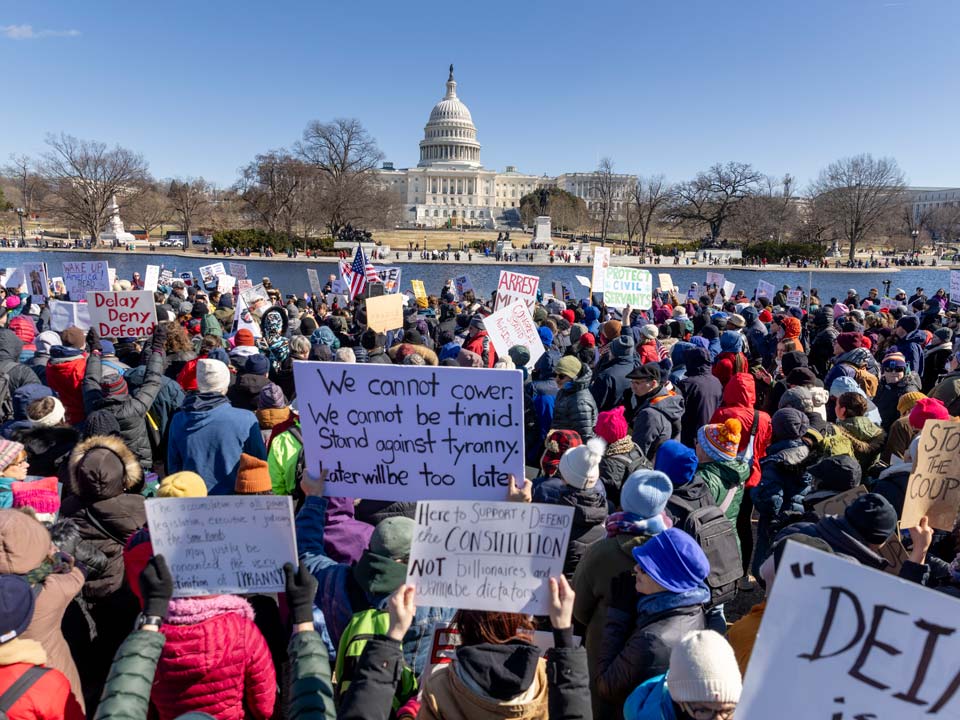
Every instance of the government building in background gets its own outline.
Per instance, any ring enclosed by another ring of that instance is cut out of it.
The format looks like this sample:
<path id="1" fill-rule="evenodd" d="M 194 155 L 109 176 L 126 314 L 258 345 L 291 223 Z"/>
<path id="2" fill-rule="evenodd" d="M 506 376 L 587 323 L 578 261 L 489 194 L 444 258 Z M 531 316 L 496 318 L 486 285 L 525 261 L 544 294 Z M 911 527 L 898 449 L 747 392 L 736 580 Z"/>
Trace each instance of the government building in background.
<path id="1" fill-rule="evenodd" d="M 597 191 L 598 175 L 592 172 L 567 173 L 554 177 L 521 173 L 513 166 L 507 166 L 503 173 L 484 168 L 481 162 L 481 147 L 470 111 L 457 95 L 457 86 L 451 64 L 444 97 L 432 109 L 419 146 L 419 162 L 415 168 L 397 169 L 388 161 L 379 172 L 387 188 L 397 193 L 402 207 L 401 224 L 405 227 L 444 227 L 461 226 L 510 229 L 521 226 L 520 201 L 524 195 L 546 187 L 558 187 L 584 200 L 590 212 L 598 211 Z M 636 180 L 633 175 L 614 175 L 614 214 L 618 214 Z"/>

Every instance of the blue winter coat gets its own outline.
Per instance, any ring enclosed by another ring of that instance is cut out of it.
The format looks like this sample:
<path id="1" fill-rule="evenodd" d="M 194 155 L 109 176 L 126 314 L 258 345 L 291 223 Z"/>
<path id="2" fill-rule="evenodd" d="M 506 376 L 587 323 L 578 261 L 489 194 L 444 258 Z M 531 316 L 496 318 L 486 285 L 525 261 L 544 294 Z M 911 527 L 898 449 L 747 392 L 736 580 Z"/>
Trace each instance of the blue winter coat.
<path id="1" fill-rule="evenodd" d="M 760 459 L 761 477 L 760 483 L 751 491 L 754 505 L 760 515 L 771 518 L 785 513 L 800 513 L 804 512 L 803 499 L 810 491 L 809 476 L 805 471 L 810 452 L 806 444 L 801 439 L 777 441 L 768 446 L 764 457 Z"/>
<path id="2" fill-rule="evenodd" d="M 666 681 L 667 675 L 663 674 L 648 679 L 636 688 L 628 697 L 624 704 L 623 712 L 624 720 L 676 720 L 673 704 Z"/>
<path id="3" fill-rule="evenodd" d="M 209 495 L 233 494 L 241 454 L 246 453 L 262 460 L 267 460 L 267 453 L 256 416 L 252 412 L 232 407 L 224 396 L 214 393 L 199 393 L 188 397 L 180 411 L 174 414 L 170 426 L 166 469 L 168 474 L 187 470 L 195 472 L 204 479 Z"/>

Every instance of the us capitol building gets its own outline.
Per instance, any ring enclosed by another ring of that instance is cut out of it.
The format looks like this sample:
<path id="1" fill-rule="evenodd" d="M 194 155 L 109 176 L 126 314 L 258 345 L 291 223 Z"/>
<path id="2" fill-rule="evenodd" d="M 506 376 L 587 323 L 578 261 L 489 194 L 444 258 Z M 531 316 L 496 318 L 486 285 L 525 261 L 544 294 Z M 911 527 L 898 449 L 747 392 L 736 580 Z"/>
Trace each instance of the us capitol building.
<path id="1" fill-rule="evenodd" d="M 402 225 L 409 227 L 469 226 L 493 228 L 518 226 L 521 222 L 519 210 L 521 197 L 542 187 L 558 187 L 585 200 L 589 210 L 594 211 L 597 177 L 593 172 L 569 173 L 554 177 L 523 174 L 510 165 L 502 174 L 481 165 L 480 145 L 470 111 L 457 95 L 457 86 L 451 64 L 444 97 L 432 109 L 420 144 L 419 162 L 416 168 L 396 169 L 387 161 L 378 172 L 388 188 L 399 194 L 402 208 Z M 614 212 L 618 212 L 636 178 L 630 175 L 616 175 L 615 203 Z"/>

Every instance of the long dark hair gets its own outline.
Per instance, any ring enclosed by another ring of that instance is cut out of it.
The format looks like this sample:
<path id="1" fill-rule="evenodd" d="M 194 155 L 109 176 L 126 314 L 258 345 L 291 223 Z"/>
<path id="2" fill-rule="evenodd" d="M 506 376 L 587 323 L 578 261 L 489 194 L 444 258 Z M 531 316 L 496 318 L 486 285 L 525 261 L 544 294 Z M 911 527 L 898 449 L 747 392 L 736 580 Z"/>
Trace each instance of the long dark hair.
<path id="1" fill-rule="evenodd" d="M 468 646 L 486 643 L 493 644 L 504 644 L 514 639 L 530 640 L 536 627 L 531 617 L 524 614 L 469 610 L 459 610 L 455 615 L 454 620 L 460 635 L 461 643 Z"/>

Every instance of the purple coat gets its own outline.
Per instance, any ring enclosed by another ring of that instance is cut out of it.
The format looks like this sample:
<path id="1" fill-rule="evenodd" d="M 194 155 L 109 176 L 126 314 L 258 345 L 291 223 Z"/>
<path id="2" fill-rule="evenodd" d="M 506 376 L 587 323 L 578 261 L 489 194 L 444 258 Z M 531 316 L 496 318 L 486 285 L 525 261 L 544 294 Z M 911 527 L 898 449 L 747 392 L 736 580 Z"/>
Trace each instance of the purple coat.
<path id="1" fill-rule="evenodd" d="M 354 499 L 342 498 L 329 498 L 325 516 L 324 539 L 324 548 L 327 556 L 339 563 L 354 564 L 368 547 L 370 537 L 374 529 L 373 525 L 354 519 Z"/>

